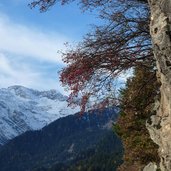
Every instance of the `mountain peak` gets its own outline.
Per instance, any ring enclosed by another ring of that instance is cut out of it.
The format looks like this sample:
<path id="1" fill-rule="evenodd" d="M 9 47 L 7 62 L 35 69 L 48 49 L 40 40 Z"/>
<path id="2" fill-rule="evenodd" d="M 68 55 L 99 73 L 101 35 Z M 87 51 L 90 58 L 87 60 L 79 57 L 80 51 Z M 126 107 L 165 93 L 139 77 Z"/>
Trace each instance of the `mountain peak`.
<path id="1" fill-rule="evenodd" d="M 58 99 L 62 101 L 66 101 L 67 100 L 67 96 L 65 96 L 58 91 L 54 89 L 49 90 L 45 91 L 41 91 L 32 89 L 22 86 L 18 85 L 13 85 L 15 86 L 11 86 L 7 88 L 7 92 L 8 91 L 22 98 L 26 98 L 30 99 L 40 97 L 38 98 L 43 97 L 45 97 L 52 100 L 56 100 Z"/>
<path id="2" fill-rule="evenodd" d="M 63 95 L 59 92 L 55 90 L 44 91 L 40 91 L 32 89 L 27 88 L 22 86 L 15 85 L 7 88 L 0 89 L 0 97 L 1 95 L 0 104 L 0 144 L 2 144 L 8 140 L 28 130 L 35 130 L 39 129 L 59 118 L 79 112 L 78 108 L 73 109 L 68 106 L 67 101 L 67 97 Z"/>

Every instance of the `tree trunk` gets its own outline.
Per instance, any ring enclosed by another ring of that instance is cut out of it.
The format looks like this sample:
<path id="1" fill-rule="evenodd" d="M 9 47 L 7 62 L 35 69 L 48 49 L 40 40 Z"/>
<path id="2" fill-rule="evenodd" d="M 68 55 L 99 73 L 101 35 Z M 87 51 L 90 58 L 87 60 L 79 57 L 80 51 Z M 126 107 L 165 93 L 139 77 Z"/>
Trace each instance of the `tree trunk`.
<path id="1" fill-rule="evenodd" d="M 151 124 L 147 123 L 147 128 L 149 129 L 150 135 L 154 142 L 159 145 L 159 155 L 161 159 L 160 166 L 161 171 L 171 171 L 171 0 L 148 0 L 150 5 L 151 17 L 150 30 L 152 39 L 154 54 L 156 59 L 158 72 L 158 77 L 161 83 L 160 92 L 160 97 L 156 115 L 151 117 Z"/>

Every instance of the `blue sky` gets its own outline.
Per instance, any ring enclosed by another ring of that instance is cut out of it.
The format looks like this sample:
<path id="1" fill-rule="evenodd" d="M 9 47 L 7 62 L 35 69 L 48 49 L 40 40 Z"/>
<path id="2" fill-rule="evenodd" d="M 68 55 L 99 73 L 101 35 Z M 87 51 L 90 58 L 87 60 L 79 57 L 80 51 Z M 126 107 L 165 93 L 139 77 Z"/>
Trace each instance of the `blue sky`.
<path id="1" fill-rule="evenodd" d="M 63 88 L 62 88 L 58 79 L 58 72 L 64 65 L 61 60 L 61 57 L 59 53 L 56 53 L 60 50 L 65 50 L 64 42 L 69 42 L 74 45 L 81 40 L 84 35 L 91 30 L 90 24 L 99 23 L 97 16 L 93 13 L 88 12 L 82 13 L 79 7 L 75 3 L 63 6 L 57 5 L 55 6 L 45 13 L 40 13 L 37 8 L 32 10 L 26 5 L 32 1 L 26 0 L 1 0 L 0 3 L 0 73 L 0 87 L 7 87 L 13 85 L 22 85 L 31 88 L 43 90 L 56 89 L 63 92 Z"/>

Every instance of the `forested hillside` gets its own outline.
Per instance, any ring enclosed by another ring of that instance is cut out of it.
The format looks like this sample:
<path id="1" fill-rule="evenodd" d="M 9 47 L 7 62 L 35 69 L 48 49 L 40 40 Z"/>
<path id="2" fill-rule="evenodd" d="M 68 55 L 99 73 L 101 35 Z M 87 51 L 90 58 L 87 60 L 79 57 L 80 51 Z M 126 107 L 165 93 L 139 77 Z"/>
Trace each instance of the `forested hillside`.
<path id="1" fill-rule="evenodd" d="M 38 169 L 33 170 L 36 171 L 84 171 L 116 171 L 117 168 L 122 162 L 123 149 L 121 147 L 113 131 L 110 131 L 104 135 L 101 139 L 99 143 L 97 143 L 95 147 L 91 149 L 84 150 L 76 156 L 76 158 L 72 161 L 68 163 L 58 163 L 53 166 L 49 168 L 42 167 Z"/>
<path id="2" fill-rule="evenodd" d="M 116 121 L 118 109 L 114 108 L 110 108 L 100 112 L 96 111 L 91 113 L 86 113 L 82 115 L 79 113 L 75 115 L 71 115 L 64 118 L 61 118 L 39 131 L 29 131 L 22 135 L 15 138 L 0 149 L 0 171 L 9 171 L 32 170 L 44 167 L 45 168 L 51 168 L 54 164 L 58 171 L 62 170 L 63 166 L 69 169 L 76 169 L 82 167 L 82 170 L 90 168 L 93 171 L 93 168 L 102 168 L 106 167 L 112 170 L 118 166 L 121 162 L 122 150 L 122 146 L 121 142 L 117 136 L 111 131 L 112 121 Z"/>

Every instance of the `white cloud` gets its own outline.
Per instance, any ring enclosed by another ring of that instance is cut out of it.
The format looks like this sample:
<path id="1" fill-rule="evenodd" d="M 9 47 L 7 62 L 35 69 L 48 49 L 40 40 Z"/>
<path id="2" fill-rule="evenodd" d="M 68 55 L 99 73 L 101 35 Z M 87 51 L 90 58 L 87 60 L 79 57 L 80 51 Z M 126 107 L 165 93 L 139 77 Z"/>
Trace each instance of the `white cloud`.
<path id="1" fill-rule="evenodd" d="M 57 33 L 48 32 L 44 32 L 36 27 L 27 26 L 22 24 L 14 23 L 7 15 L 0 13 L 0 35 L 1 39 L 0 44 L 0 88 L 15 85 L 21 85 L 32 88 L 37 89 L 57 89 L 62 92 L 64 92 L 57 77 L 57 72 L 58 66 L 61 66 L 62 62 L 61 58 L 57 52 L 59 50 L 64 49 L 64 44 L 67 40 L 66 36 L 62 36 Z"/>
<path id="2" fill-rule="evenodd" d="M 51 89 L 57 89 L 62 92 L 63 92 L 64 94 L 63 89 L 60 85 L 58 78 L 57 80 L 57 76 L 54 78 L 45 76 L 43 71 L 41 70 L 36 70 L 27 63 L 27 64 L 23 62 L 25 61 L 14 60 L 16 61 L 11 60 L 9 56 L 5 54 L 1 53 L 0 54 L 0 81 L 1 79 L 0 85 L 1 89 L 3 87 L 7 87 L 13 85 L 22 85 L 31 88 L 44 90 Z"/>
<path id="3" fill-rule="evenodd" d="M 27 69 L 20 68 L 20 69 L 15 67 L 11 62 L 12 61 L 9 61 L 5 55 L 1 53 L 0 56 L 0 79 L 2 80 L 0 84 L 1 86 L 5 86 L 12 83 L 16 84 L 20 84 L 20 80 L 22 80 L 22 82 L 25 82 L 25 78 L 27 78 L 26 80 L 27 84 L 29 82 L 29 78 L 28 71 L 26 72 Z"/>
<path id="4" fill-rule="evenodd" d="M 20 67 L 16 67 L 18 66 L 15 64 L 19 61 L 16 61 L 16 63 L 14 63 L 8 59 L 8 57 L 1 53 L 0 56 L 0 77 L 1 81 L 0 86 L 3 87 L 9 86 L 15 84 L 21 84 L 27 86 L 31 86 L 36 79 L 39 78 L 39 74 L 35 71 L 31 71 L 29 67 L 28 69 L 28 66 L 22 63 L 20 63 Z"/>
<path id="5" fill-rule="evenodd" d="M 119 75 L 119 79 L 118 77 L 119 81 L 119 82 L 124 83 L 122 84 L 126 83 L 127 79 L 131 77 L 132 75 L 133 77 L 133 68 L 132 68 L 128 70 Z"/>
<path id="6" fill-rule="evenodd" d="M 39 29 L 39 30 L 34 27 L 30 26 L 27 26 L 20 24 L 13 23 L 6 15 L 2 14 L 0 14 L 0 35 L 1 39 L 0 44 L 0 52 L 4 51 L 17 54 L 19 55 L 23 55 L 23 59 L 25 56 L 29 57 L 36 58 L 40 60 L 50 61 L 57 62 L 61 62 L 61 58 L 59 54 L 57 54 L 57 51 L 65 48 L 64 43 L 68 41 L 67 38 L 56 33 L 48 32 L 44 32 Z"/>

